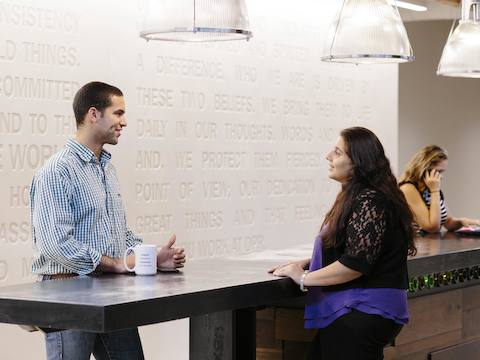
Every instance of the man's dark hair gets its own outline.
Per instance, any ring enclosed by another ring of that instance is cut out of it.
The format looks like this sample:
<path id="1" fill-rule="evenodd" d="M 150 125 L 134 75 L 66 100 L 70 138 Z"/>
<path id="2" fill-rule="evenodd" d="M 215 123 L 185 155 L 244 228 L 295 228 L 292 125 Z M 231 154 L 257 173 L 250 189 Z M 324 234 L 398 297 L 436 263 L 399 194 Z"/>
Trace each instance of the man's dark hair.
<path id="1" fill-rule="evenodd" d="M 111 106 L 111 96 L 123 96 L 122 91 L 116 87 L 102 82 L 91 82 L 86 84 L 77 91 L 73 101 L 73 109 L 77 125 L 78 128 L 83 123 L 85 116 L 90 108 L 94 107 L 102 113 L 107 107 Z"/>

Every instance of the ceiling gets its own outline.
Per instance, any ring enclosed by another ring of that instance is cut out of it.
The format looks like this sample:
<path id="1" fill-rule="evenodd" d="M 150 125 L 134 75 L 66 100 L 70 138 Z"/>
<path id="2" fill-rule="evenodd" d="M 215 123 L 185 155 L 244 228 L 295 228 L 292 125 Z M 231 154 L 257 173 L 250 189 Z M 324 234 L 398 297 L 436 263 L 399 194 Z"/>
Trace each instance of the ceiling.
<path id="1" fill-rule="evenodd" d="M 455 19 L 459 19 L 461 15 L 461 0 L 404 0 L 411 3 L 426 6 L 428 10 L 423 12 L 418 12 L 409 10 L 399 9 L 403 21 L 417 21 L 430 20 Z"/>

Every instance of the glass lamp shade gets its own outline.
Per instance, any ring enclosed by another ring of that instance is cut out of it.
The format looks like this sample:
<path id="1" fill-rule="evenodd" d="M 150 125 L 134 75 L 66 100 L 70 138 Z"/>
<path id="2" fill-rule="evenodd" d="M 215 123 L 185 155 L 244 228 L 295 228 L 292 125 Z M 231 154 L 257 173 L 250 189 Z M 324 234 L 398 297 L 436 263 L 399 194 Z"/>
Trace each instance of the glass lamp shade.
<path id="1" fill-rule="evenodd" d="M 147 40 L 181 41 L 189 42 L 237 40 L 248 39 L 252 37 L 252 33 L 249 29 L 249 23 L 247 9 L 244 0 L 147 0 L 142 28 L 139 35 Z"/>
<path id="2" fill-rule="evenodd" d="M 473 19 L 469 19 L 470 14 L 469 10 L 464 11 L 462 18 L 453 32 L 453 26 L 441 56 L 437 71 L 437 75 L 455 77 L 461 77 L 480 78 L 480 21 L 478 21 L 478 8 L 474 8 Z"/>
<path id="3" fill-rule="evenodd" d="M 352 63 L 397 63 L 414 61 L 413 53 L 406 30 L 396 7 L 389 4 L 388 0 L 344 0 L 341 10 L 331 26 L 322 61 Z"/>

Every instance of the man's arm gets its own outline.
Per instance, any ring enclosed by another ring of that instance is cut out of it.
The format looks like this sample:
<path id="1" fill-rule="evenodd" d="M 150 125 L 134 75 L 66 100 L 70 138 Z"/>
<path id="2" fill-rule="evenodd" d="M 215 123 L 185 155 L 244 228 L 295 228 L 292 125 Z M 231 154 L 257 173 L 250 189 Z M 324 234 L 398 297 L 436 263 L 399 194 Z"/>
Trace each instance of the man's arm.
<path id="1" fill-rule="evenodd" d="M 113 258 L 102 255 L 100 263 L 96 269 L 100 270 L 104 272 L 115 273 L 126 273 L 128 272 L 124 265 L 124 261 L 123 257 L 121 258 Z M 135 264 L 135 259 L 133 254 L 127 256 L 127 263 L 130 268 L 134 268 Z"/>
<path id="2" fill-rule="evenodd" d="M 70 271 L 81 275 L 88 274 L 95 270 L 101 262 L 102 254 L 89 246 L 76 240 L 74 234 L 74 218 L 71 200 L 72 192 L 72 186 L 68 178 L 68 174 L 60 169 L 54 168 L 42 172 L 33 179 L 31 190 L 31 218 L 34 235 L 34 241 L 41 254 Z"/>

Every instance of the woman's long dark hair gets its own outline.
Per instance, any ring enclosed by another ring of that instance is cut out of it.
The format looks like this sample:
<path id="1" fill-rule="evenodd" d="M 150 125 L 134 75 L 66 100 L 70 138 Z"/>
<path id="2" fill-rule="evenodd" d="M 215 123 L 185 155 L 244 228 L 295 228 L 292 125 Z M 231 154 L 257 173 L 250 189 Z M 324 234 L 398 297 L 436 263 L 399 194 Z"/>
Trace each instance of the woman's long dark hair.
<path id="1" fill-rule="evenodd" d="M 347 182 L 338 195 L 333 206 L 327 214 L 322 226 L 325 230 L 324 237 L 324 246 L 328 248 L 340 244 L 345 237 L 348 217 L 350 216 L 353 204 L 360 191 L 366 188 L 374 190 L 383 196 L 388 205 L 385 207 L 387 224 L 398 225 L 403 233 L 408 243 L 408 255 L 416 255 L 416 248 L 414 242 L 413 214 L 409 207 L 403 194 L 398 187 L 397 181 L 392 173 L 389 161 L 385 155 L 384 148 L 375 134 L 366 128 L 360 127 L 353 127 L 342 130 L 340 134 L 346 145 L 346 152 L 352 163 L 352 172 Z"/>

